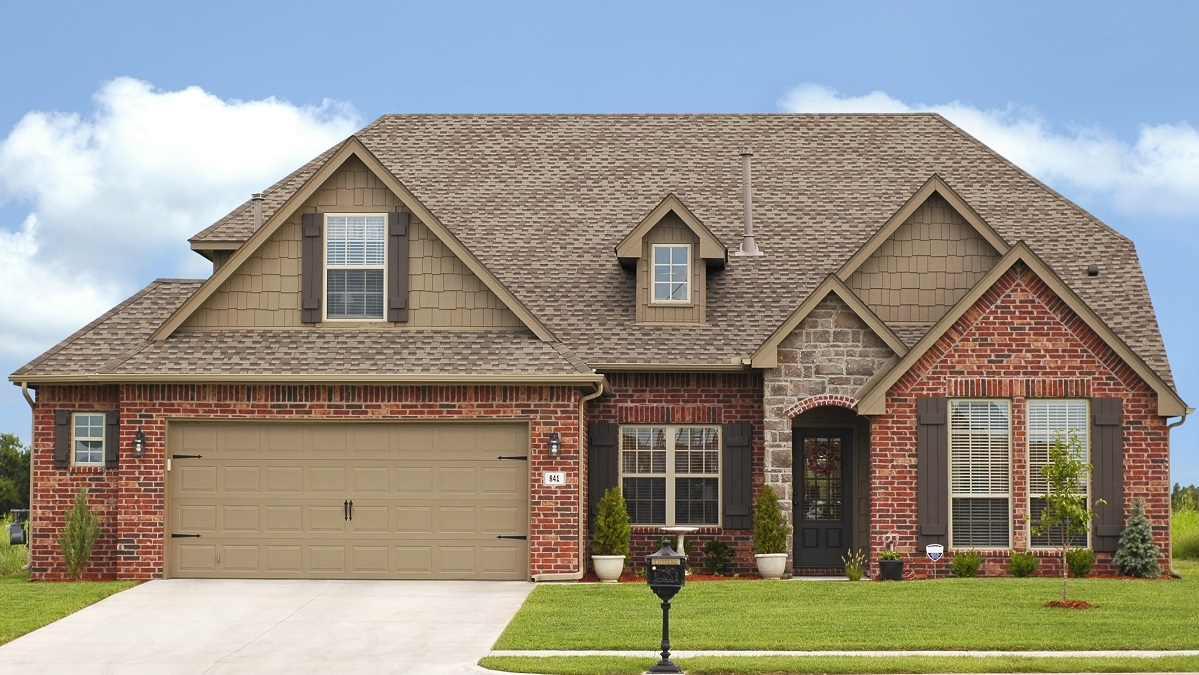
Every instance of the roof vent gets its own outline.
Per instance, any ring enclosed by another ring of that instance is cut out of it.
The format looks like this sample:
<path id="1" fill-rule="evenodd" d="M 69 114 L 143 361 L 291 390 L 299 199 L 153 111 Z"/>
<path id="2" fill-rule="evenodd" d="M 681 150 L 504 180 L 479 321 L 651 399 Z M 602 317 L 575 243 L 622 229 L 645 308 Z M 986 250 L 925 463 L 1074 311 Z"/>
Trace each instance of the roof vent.
<path id="1" fill-rule="evenodd" d="M 739 248 L 733 255 L 740 256 L 761 256 L 765 254 L 758 248 L 754 239 L 752 216 L 752 202 L 751 169 L 750 159 L 754 153 L 748 148 L 741 148 L 740 155 L 742 159 L 743 179 L 743 215 L 744 231 L 742 241 Z"/>
<path id="2" fill-rule="evenodd" d="M 263 221 L 263 193 L 252 193 L 252 199 L 254 206 L 254 227 L 255 231 L 261 228 Z"/>
<path id="3" fill-rule="evenodd" d="M 1099 265 L 1095 264 L 1090 264 L 1087 269 L 1087 276 L 1091 277 L 1095 277 L 1099 276 L 1100 270 Z"/>

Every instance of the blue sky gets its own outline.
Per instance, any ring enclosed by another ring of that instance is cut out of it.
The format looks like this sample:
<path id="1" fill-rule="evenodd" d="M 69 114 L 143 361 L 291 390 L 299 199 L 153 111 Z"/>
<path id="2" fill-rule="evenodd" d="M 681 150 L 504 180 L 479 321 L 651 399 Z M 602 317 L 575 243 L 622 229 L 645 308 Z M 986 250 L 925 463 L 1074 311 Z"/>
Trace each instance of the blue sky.
<path id="1" fill-rule="evenodd" d="M 426 112 L 732 112 L 937 110 L 1137 243 L 1181 395 L 1193 406 L 1199 401 L 1199 356 L 1193 270 L 1199 245 L 1199 3 L 1181 2 L 886 2 L 607 2 L 603 3 L 451 2 L 420 4 L 345 2 L 11 3 L 1 11 L 4 37 L 0 44 L 0 239 L 0 372 L 10 373 L 156 277 L 203 276 L 207 265 L 188 250 L 185 240 L 249 196 L 382 113 Z M 1199 418 L 1173 431 L 1172 480 L 1199 485 Z M 0 430 L 29 437 L 29 410 L 16 387 L 0 386 Z"/>

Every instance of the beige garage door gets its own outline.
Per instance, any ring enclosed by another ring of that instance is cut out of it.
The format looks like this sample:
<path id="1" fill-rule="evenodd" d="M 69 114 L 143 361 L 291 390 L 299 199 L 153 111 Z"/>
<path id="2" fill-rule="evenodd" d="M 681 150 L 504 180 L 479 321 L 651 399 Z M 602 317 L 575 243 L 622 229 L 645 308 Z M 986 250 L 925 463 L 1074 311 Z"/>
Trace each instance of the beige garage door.
<path id="1" fill-rule="evenodd" d="M 221 578 L 493 579 L 528 579 L 528 427 L 522 424 L 462 423 L 223 423 L 179 422 L 170 424 L 167 537 L 167 575 L 174 577 Z"/>

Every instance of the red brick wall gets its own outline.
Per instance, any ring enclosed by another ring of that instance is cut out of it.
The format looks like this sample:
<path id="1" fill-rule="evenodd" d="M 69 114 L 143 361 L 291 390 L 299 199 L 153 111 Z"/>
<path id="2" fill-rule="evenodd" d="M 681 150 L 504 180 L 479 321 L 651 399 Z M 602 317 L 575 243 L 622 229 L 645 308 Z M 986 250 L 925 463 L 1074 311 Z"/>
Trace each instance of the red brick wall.
<path id="1" fill-rule="evenodd" d="M 1013 546 L 1022 550 L 1029 542 L 1026 422 L 1026 403 L 1029 398 L 1069 397 L 1114 397 L 1123 399 L 1125 517 L 1134 498 L 1144 498 L 1164 566 L 1169 562 L 1169 443 L 1165 420 L 1157 415 L 1156 394 L 1027 267 L 1020 263 L 1007 273 L 888 391 L 888 413 L 872 419 L 872 502 L 871 549 L 881 549 L 884 535 L 893 532 L 899 535 L 899 548 L 917 576 L 948 575 L 950 551 L 936 564 L 917 550 L 916 403 L 918 397 L 997 397 L 1011 400 Z M 983 551 L 985 574 L 1001 574 L 1010 551 Z M 1095 572 L 1113 572 L 1109 555 L 1099 553 Z M 1059 561 L 1046 559 L 1037 573 L 1060 572 Z"/>
<path id="2" fill-rule="evenodd" d="M 166 432 L 168 421 L 184 419 L 333 420 L 430 420 L 479 419 L 528 421 L 531 429 L 530 468 L 530 558 L 532 574 L 568 573 L 578 570 L 578 528 L 580 471 L 579 390 L 571 387 L 501 386 L 418 387 L 414 386 L 126 385 L 84 387 L 42 386 L 34 415 L 33 468 L 35 479 L 31 570 L 35 579 L 63 579 L 66 575 L 57 543 L 65 512 L 80 485 L 89 487 L 89 501 L 99 514 L 103 533 L 85 577 L 91 578 L 151 579 L 163 577 Z M 55 410 L 105 410 L 120 407 L 120 464 L 117 469 L 87 468 L 58 469 L 53 466 Z M 566 472 L 567 486 L 546 488 L 539 479 L 543 471 Z M 146 457 L 135 460 L 129 450 L 138 428 L 147 435 Z M 560 459 L 549 458 L 545 444 L 551 431 L 559 431 L 563 447 Z"/>
<path id="3" fill-rule="evenodd" d="M 762 398 L 762 379 L 760 374 L 634 373 L 613 373 L 607 375 L 609 385 L 604 395 L 587 406 L 589 421 L 640 424 L 707 424 L 750 423 L 753 430 L 753 475 L 755 495 L 763 485 L 764 457 Z M 755 570 L 755 564 L 751 547 L 753 530 L 725 530 L 721 528 L 704 528 L 687 538 L 693 551 L 688 564 L 694 569 L 704 568 L 703 546 L 710 540 L 719 539 L 735 549 L 735 570 L 744 574 Z M 635 527 L 629 566 L 641 569 L 645 557 L 657 550 L 664 535 L 657 527 Z"/>

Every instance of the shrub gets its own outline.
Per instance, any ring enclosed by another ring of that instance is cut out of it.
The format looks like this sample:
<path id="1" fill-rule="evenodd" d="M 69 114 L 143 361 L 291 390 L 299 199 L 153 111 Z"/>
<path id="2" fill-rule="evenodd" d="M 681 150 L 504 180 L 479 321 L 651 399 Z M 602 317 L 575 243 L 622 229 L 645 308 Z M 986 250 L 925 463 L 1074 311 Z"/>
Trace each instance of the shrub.
<path id="1" fill-rule="evenodd" d="M 1199 560 L 1199 511 L 1188 509 L 1183 509 L 1174 512 L 1172 520 L 1172 550 L 1174 558 L 1179 559 Z"/>
<path id="2" fill-rule="evenodd" d="M 955 577 L 964 578 L 969 578 L 975 576 L 981 566 L 981 557 L 973 550 L 962 552 L 956 552 L 953 557 L 951 563 L 952 571 Z"/>
<path id="3" fill-rule="evenodd" d="M 893 549 L 887 548 L 879 551 L 878 556 L 878 560 L 901 560 L 902 558 L 900 552 Z"/>
<path id="4" fill-rule="evenodd" d="M 1008 566 L 1009 571 L 1013 576 L 1022 578 L 1030 576 L 1037 568 L 1039 564 L 1039 558 L 1034 554 L 1028 551 L 1022 552 L 1014 552 L 1011 554 Z"/>
<path id="5" fill-rule="evenodd" d="M 1117 551 L 1114 560 L 1121 575 L 1151 578 L 1162 576 L 1159 561 L 1160 551 L 1153 543 L 1151 526 L 1144 512 L 1144 499 L 1135 499 L 1132 505 L 1132 513 L 1121 535 Z"/>
<path id="6" fill-rule="evenodd" d="M 1074 576 L 1080 578 L 1085 577 L 1090 571 L 1093 565 L 1095 558 L 1093 551 L 1083 548 L 1076 548 L 1067 550 L 1066 557 L 1066 563 L 1069 573 Z"/>
<path id="7" fill-rule="evenodd" d="M 712 539 L 706 545 L 704 549 L 706 565 L 714 576 L 728 576 L 731 572 L 735 553 L 732 547 L 720 540 Z M 691 544 L 688 540 L 685 544 Z"/>
<path id="8" fill-rule="evenodd" d="M 593 551 L 594 555 L 619 555 L 629 557 L 631 530 L 626 504 L 619 487 L 613 487 L 608 489 L 600 500 L 592 532 Z"/>
<path id="9" fill-rule="evenodd" d="M 787 526 L 779 506 L 778 497 L 771 485 L 766 485 L 755 502 L 754 509 L 754 523 L 753 546 L 754 551 L 759 554 L 782 553 L 786 552 Z"/>
<path id="10" fill-rule="evenodd" d="M 87 504 L 87 488 L 80 488 L 76 495 L 73 506 L 65 512 L 64 527 L 59 543 L 69 574 L 77 579 L 81 577 L 92 555 L 95 543 L 101 533 L 98 517 Z"/>
<path id="11" fill-rule="evenodd" d="M 856 551 L 847 550 L 847 555 L 841 557 L 844 564 L 847 578 L 852 581 L 858 581 L 862 578 L 866 560 L 864 552 L 860 549 Z"/>

